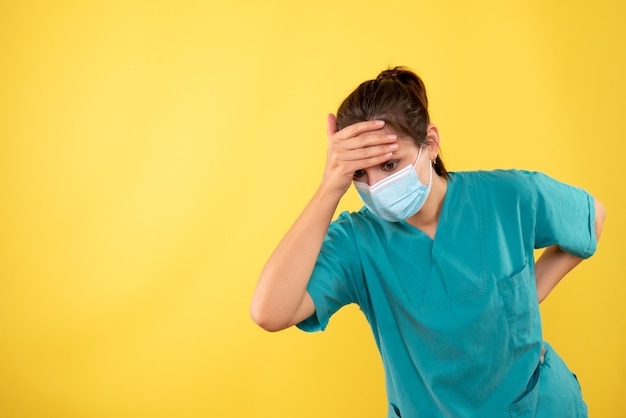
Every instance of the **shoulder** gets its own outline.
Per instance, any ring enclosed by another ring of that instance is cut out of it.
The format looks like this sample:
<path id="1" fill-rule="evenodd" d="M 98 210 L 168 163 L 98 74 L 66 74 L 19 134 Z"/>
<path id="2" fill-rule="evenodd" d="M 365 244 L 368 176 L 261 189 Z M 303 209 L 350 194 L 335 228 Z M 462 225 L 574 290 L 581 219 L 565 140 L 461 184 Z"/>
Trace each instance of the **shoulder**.
<path id="1" fill-rule="evenodd" d="M 493 170 L 480 170 L 472 171 L 452 172 L 451 175 L 453 181 L 470 182 L 482 184 L 503 185 L 528 185 L 532 178 L 537 175 L 543 175 L 542 173 L 524 170 L 512 169 L 497 169 Z"/>
<path id="2" fill-rule="evenodd" d="M 522 193 L 526 195 L 537 195 L 539 198 L 543 195 L 548 198 L 556 198 L 562 194 L 585 192 L 584 190 L 556 179 L 544 173 L 537 171 L 532 171 L 511 169 L 509 170 L 503 170 L 481 171 L 473 172 L 476 181 L 501 191 L 509 191 Z"/>
<path id="3" fill-rule="evenodd" d="M 376 216 L 365 206 L 357 211 L 342 211 L 331 224 L 332 228 L 347 230 L 356 230 L 371 226 L 371 225 L 380 223 L 380 219 Z"/>
<path id="4" fill-rule="evenodd" d="M 583 199 L 588 193 L 582 189 L 562 182 L 542 172 L 513 169 L 498 169 L 489 171 L 474 171 L 451 173 L 452 181 L 460 183 L 454 187 L 465 191 L 465 196 L 470 198 L 480 196 L 488 200 L 495 199 L 499 201 L 509 200 L 533 206 L 543 201 L 558 201 L 570 199 Z"/>
<path id="5" fill-rule="evenodd" d="M 355 240 L 355 231 L 362 229 L 362 225 L 372 221 L 367 217 L 368 209 L 362 209 L 357 212 L 344 211 L 339 214 L 335 220 L 330 223 L 327 234 L 327 239 L 335 238 L 336 239 L 341 238 L 353 241 Z"/>
<path id="6" fill-rule="evenodd" d="M 331 223 L 328 231 L 328 235 L 336 235 L 340 234 L 357 242 L 366 238 L 386 233 L 390 229 L 397 228 L 400 223 L 393 223 L 385 221 L 372 213 L 365 205 L 357 211 L 344 211 L 340 213 L 336 219 Z"/>
<path id="7" fill-rule="evenodd" d="M 511 209 L 524 212 L 534 212 L 540 201 L 550 199 L 557 200 L 569 186 L 565 185 L 541 172 L 515 169 L 488 170 L 457 173 L 452 174 L 452 182 L 459 182 L 454 186 L 456 190 L 461 190 L 459 195 L 466 199 L 470 199 L 479 204 L 484 204 L 492 208 Z"/>
<path id="8" fill-rule="evenodd" d="M 339 255 L 340 263 L 348 264 L 359 259 L 359 250 L 363 243 L 370 243 L 378 242 L 377 237 L 379 228 L 376 216 L 365 208 L 355 212 L 343 211 L 330 224 L 325 235 L 323 245 L 319 254 L 337 258 Z"/>
<path id="9" fill-rule="evenodd" d="M 451 173 L 452 182 L 457 183 L 455 186 L 462 188 L 477 188 L 487 193 L 503 194 L 520 194 L 525 195 L 534 188 L 535 181 L 534 178 L 538 176 L 545 176 L 544 174 L 537 172 L 513 169 L 498 169 L 494 170 L 482 170 Z"/>

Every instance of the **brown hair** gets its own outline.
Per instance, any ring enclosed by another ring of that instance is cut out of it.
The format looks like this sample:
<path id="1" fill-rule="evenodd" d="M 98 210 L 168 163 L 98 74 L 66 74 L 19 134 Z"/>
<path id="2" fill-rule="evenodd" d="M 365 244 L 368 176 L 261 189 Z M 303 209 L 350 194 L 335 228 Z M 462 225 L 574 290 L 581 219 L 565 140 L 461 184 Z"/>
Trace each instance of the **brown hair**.
<path id="1" fill-rule="evenodd" d="M 405 67 L 399 66 L 382 71 L 375 80 L 368 80 L 359 85 L 343 102 L 340 106 L 337 113 L 337 126 L 338 130 L 358 122 L 369 120 L 384 120 L 388 126 L 402 136 L 408 137 L 418 146 L 427 145 L 426 136 L 427 128 L 430 122 L 428 111 L 428 101 L 424 83 L 417 75 Z M 445 178 L 450 177 L 439 155 L 437 155 L 434 167 L 436 173 Z"/>

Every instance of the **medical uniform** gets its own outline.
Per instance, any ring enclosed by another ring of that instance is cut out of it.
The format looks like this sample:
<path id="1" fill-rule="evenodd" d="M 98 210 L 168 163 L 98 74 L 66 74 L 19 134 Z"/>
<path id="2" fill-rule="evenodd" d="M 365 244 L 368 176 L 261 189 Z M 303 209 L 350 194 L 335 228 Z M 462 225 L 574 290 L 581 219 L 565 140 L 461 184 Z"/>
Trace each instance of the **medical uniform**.
<path id="1" fill-rule="evenodd" d="M 549 345 L 542 341 L 541 321 L 535 282 L 533 249 L 556 244 L 566 251 L 583 258 L 591 257 L 596 247 L 593 198 L 584 190 L 561 183 L 541 173 L 510 170 L 451 173 L 435 237 L 431 238 L 406 222 L 386 222 L 365 208 L 355 213 L 344 212 L 330 226 L 307 289 L 315 304 L 316 313 L 297 326 L 306 331 L 323 330 L 334 313 L 344 305 L 357 302 L 369 322 L 384 365 L 389 406 L 388 417 L 470 417 L 474 418 L 511 417 L 587 417 L 587 410 L 576 378 Z M 540 363 L 542 344 L 546 346 L 545 362 Z"/>

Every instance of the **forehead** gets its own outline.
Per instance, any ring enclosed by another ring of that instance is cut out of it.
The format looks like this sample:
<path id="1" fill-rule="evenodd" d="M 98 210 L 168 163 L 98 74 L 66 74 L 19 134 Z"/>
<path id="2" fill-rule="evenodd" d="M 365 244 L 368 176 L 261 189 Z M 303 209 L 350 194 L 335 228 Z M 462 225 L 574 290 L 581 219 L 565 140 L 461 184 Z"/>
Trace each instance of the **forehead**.
<path id="1" fill-rule="evenodd" d="M 416 155 L 418 148 L 412 139 L 404 137 L 405 138 L 399 138 L 397 142 L 398 146 L 398 150 L 392 154 L 399 157 L 410 156 L 412 159 Z"/>

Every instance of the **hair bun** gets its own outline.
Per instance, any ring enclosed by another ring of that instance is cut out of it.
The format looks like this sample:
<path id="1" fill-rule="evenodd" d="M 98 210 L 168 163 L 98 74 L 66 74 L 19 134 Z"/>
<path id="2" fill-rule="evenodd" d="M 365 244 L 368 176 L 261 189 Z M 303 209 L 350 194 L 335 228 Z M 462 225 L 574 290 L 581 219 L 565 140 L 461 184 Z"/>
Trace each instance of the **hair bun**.
<path id="1" fill-rule="evenodd" d="M 396 66 L 398 67 L 391 68 L 383 71 L 377 76 L 376 80 L 378 81 L 388 79 L 394 80 L 398 80 L 399 78 L 400 73 L 401 73 L 407 70 L 403 67 L 402 67 Z"/>
<path id="2" fill-rule="evenodd" d="M 376 83 L 385 80 L 391 80 L 396 81 L 409 88 L 420 101 L 425 110 L 428 108 L 428 102 L 425 87 L 423 81 L 413 72 L 409 68 L 402 66 L 397 66 L 383 71 L 376 77 Z"/>

